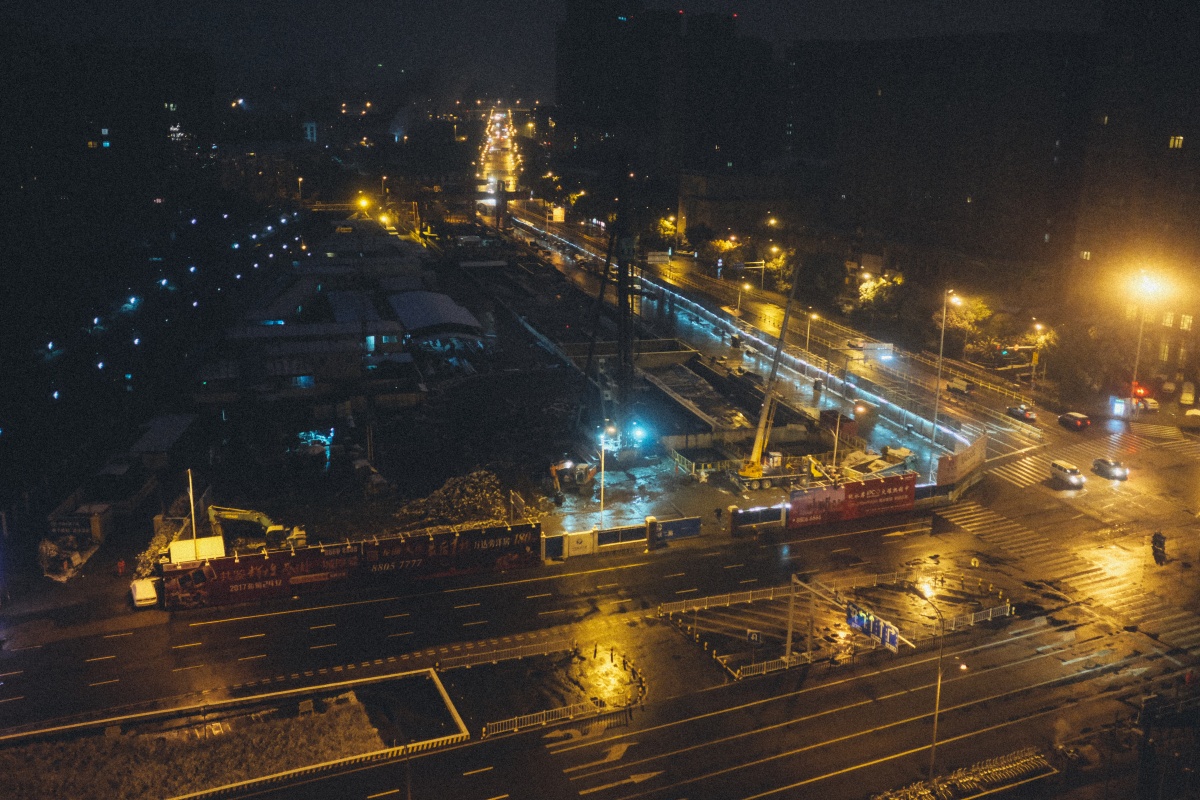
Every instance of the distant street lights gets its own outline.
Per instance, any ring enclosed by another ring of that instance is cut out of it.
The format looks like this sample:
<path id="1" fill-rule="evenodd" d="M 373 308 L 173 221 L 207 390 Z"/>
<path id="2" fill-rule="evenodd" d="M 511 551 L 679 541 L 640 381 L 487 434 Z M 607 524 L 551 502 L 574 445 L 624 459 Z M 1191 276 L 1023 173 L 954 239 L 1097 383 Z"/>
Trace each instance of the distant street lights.
<path id="1" fill-rule="evenodd" d="M 303 180 L 304 180 L 302 176 L 298 176 L 297 181 L 298 179 L 298 202 L 302 202 L 302 184 Z"/>
<path id="2" fill-rule="evenodd" d="M 386 196 L 386 190 L 385 183 L 387 179 L 387 175 L 381 175 L 381 196 Z"/>
<path id="3" fill-rule="evenodd" d="M 1034 350 L 1031 361 L 1030 386 L 1030 399 L 1036 404 L 1035 386 L 1037 369 L 1039 362 L 1040 347 L 1042 339 L 1042 332 L 1046 326 L 1034 319 L 1035 341 Z"/>
<path id="4" fill-rule="evenodd" d="M 945 333 L 947 317 L 947 306 L 950 301 L 959 306 L 963 300 L 951 289 L 943 292 L 943 305 L 941 319 L 941 328 L 937 372 L 937 378 L 935 386 L 935 402 L 932 420 L 930 466 L 930 480 L 933 481 L 936 462 L 936 447 L 937 425 L 940 402 Z"/>
<path id="5" fill-rule="evenodd" d="M 809 307 L 809 313 L 807 314 L 806 331 L 805 348 L 804 348 L 807 355 L 811 356 L 810 344 L 811 328 L 812 321 L 819 318 L 819 316 L 811 311 L 811 307 Z M 805 368 L 804 372 L 806 378 L 807 376 L 807 368 L 808 364 L 805 360 Z"/>

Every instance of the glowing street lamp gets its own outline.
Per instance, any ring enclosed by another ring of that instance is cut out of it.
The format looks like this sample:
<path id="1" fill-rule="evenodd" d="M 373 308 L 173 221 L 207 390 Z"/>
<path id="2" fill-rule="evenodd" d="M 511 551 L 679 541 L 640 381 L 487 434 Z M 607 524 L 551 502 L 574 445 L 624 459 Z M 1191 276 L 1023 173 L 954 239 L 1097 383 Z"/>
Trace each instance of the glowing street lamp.
<path id="1" fill-rule="evenodd" d="M 600 528 L 604 529 L 605 474 L 605 455 L 610 438 L 617 434 L 617 428 L 611 422 L 607 422 L 600 436 L 600 458 L 601 462 L 600 479 Z"/>
<path id="2" fill-rule="evenodd" d="M 929 774 L 928 785 L 933 786 L 936 771 L 936 755 L 938 724 L 940 709 L 940 698 L 943 675 L 943 663 L 945 626 L 943 614 L 930 597 L 933 593 L 933 586 L 925 585 L 919 587 L 910 583 L 905 587 L 905 591 L 925 601 L 934 611 L 938 619 L 940 628 L 937 663 L 937 677 L 936 681 Z"/>
<path id="3" fill-rule="evenodd" d="M 951 289 L 943 292 L 943 306 L 941 318 L 941 327 L 937 373 L 937 380 L 935 386 L 935 402 L 932 423 L 931 437 L 930 480 L 934 478 L 936 451 L 937 424 L 940 401 L 943 364 L 945 332 L 947 317 L 947 304 L 951 302 L 956 305 L 961 305 L 962 299 Z"/>
<path id="4" fill-rule="evenodd" d="M 1133 289 L 1140 301 L 1139 306 L 1139 330 L 1130 392 L 1131 414 L 1136 416 L 1138 408 L 1137 399 L 1134 395 L 1137 384 L 1140 361 L 1140 353 L 1144 331 L 1145 315 L 1145 307 L 1147 302 L 1161 295 L 1164 291 L 1165 287 L 1162 281 L 1142 270 L 1139 274 L 1134 284 Z"/>
<path id="5" fill-rule="evenodd" d="M 298 181 L 298 201 L 302 201 L 302 187 L 303 177 L 299 175 L 297 179 Z"/>

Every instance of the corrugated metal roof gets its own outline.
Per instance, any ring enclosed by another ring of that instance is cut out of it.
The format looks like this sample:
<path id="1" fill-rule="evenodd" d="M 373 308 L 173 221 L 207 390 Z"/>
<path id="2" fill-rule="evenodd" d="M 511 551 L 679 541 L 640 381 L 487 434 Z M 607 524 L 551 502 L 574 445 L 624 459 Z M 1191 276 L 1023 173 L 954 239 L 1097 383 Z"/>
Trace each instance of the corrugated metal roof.
<path id="1" fill-rule="evenodd" d="M 464 330 L 473 333 L 482 333 L 482 326 L 472 313 L 456 303 L 447 295 L 425 291 L 412 291 L 388 296 L 388 302 L 408 334 L 419 334 L 437 329 L 450 330 Z"/>

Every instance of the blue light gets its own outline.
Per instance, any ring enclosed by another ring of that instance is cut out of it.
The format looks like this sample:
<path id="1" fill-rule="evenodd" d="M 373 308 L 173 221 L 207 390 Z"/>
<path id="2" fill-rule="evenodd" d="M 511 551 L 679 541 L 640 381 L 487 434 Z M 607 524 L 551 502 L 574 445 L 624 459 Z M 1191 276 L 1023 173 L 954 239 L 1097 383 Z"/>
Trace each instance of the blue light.
<path id="1" fill-rule="evenodd" d="M 230 216 L 226 213 L 225 212 L 222 216 L 223 219 L 228 219 L 228 216 Z"/>
<path id="2" fill-rule="evenodd" d="M 100 320 L 99 317 L 94 317 L 93 320 L 93 325 L 99 325 Z"/>
<path id="3" fill-rule="evenodd" d="M 197 270 L 197 268 L 193 265 L 192 264 L 189 268 L 189 272 L 194 274 Z"/>
<path id="4" fill-rule="evenodd" d="M 232 245 L 232 249 L 239 249 L 240 246 L 239 243 L 235 242 Z"/>
<path id="5" fill-rule="evenodd" d="M 250 239 L 255 240 L 257 239 L 257 234 L 256 233 L 251 235 Z"/>
<path id="6" fill-rule="evenodd" d="M 193 301 L 192 306 L 194 308 L 198 307 L 198 301 Z"/>
<path id="7" fill-rule="evenodd" d="M 190 222 L 193 225 L 197 224 L 197 222 L 196 218 L 192 218 Z"/>
<path id="8" fill-rule="evenodd" d="M 53 341 L 52 341 L 48 343 L 48 350 L 53 350 L 54 345 Z"/>
<path id="9" fill-rule="evenodd" d="M 166 287 L 168 283 L 168 279 L 164 278 L 159 281 L 161 287 Z"/>
<path id="10" fill-rule="evenodd" d="M 242 274 L 240 273 L 239 273 L 235 275 L 235 279 L 239 280 L 242 278 Z"/>
<path id="11" fill-rule="evenodd" d="M 101 361 L 97 363 L 97 367 L 99 371 L 104 369 L 104 363 L 105 362 Z"/>
<path id="12" fill-rule="evenodd" d="M 270 225 L 268 225 L 266 229 L 269 232 L 273 231 L 273 227 Z"/>
<path id="13" fill-rule="evenodd" d="M 52 399 L 57 400 L 59 399 L 59 391 L 55 390 L 52 394 Z"/>
<path id="14" fill-rule="evenodd" d="M 132 379 L 132 374 L 130 373 L 125 373 L 124 377 L 126 381 L 131 381 Z"/>
<path id="15" fill-rule="evenodd" d="M 133 343 L 135 346 L 140 345 L 140 338 L 136 336 L 133 340 Z"/>

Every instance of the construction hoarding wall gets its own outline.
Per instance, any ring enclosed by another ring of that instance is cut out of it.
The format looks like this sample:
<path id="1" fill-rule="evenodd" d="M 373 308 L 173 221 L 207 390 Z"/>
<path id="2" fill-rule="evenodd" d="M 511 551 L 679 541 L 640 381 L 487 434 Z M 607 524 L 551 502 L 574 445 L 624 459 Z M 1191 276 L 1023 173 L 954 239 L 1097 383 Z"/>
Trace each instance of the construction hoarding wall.
<path id="1" fill-rule="evenodd" d="M 792 492 L 787 515 L 787 527 L 791 529 L 832 522 L 851 520 L 880 514 L 913 510 L 915 503 L 916 472 Z"/>
<path id="2" fill-rule="evenodd" d="M 242 554 L 163 566 L 163 587 L 166 609 L 176 610 L 245 602 L 323 591 L 379 578 L 418 579 L 470 573 L 489 572 L 540 565 L 541 525 L 535 523 L 423 535 Z"/>
<path id="3" fill-rule="evenodd" d="M 986 459 L 988 436 L 982 435 L 968 446 L 951 455 L 939 456 L 936 478 L 937 485 L 942 486 L 955 484 L 969 476 L 973 472 L 983 467 Z"/>

